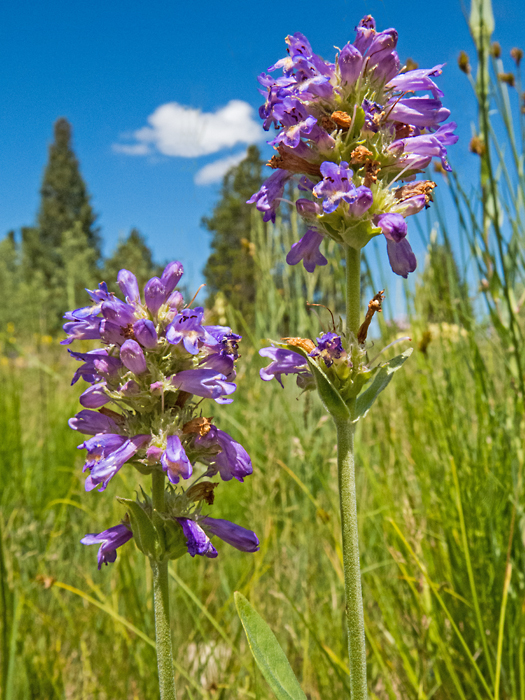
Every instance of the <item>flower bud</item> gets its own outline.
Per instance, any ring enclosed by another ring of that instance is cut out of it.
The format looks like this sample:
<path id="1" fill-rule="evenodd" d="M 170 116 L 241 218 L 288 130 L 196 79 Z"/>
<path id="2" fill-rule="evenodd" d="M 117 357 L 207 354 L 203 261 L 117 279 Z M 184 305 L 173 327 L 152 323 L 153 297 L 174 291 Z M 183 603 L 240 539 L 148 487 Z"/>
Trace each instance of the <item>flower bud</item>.
<path id="1" fill-rule="evenodd" d="M 153 316 L 157 315 L 158 311 L 166 299 L 167 294 L 164 285 L 158 277 L 154 277 L 149 280 L 144 289 L 145 302 L 149 310 Z"/>
<path id="2" fill-rule="evenodd" d="M 136 276 L 131 272 L 125 269 L 118 271 L 117 282 L 121 291 L 129 302 L 140 302 L 140 294 Z"/>
<path id="3" fill-rule="evenodd" d="M 145 348 L 151 349 L 156 347 L 158 339 L 155 325 L 149 319 L 141 319 L 134 324 L 133 328 L 136 340 Z"/>
<path id="4" fill-rule="evenodd" d="M 104 389 L 106 385 L 105 381 L 94 384 L 84 391 L 79 400 L 81 404 L 84 408 L 92 409 L 99 408 L 109 402 L 110 400 Z"/>
<path id="5" fill-rule="evenodd" d="M 183 275 L 184 271 L 182 263 L 174 261 L 168 264 L 164 270 L 161 277 L 161 281 L 164 286 L 166 294 L 169 295 L 175 288 Z"/>
<path id="6" fill-rule="evenodd" d="M 131 339 L 127 339 L 123 344 L 120 351 L 120 358 L 127 369 L 138 375 L 144 372 L 146 372 L 147 368 L 146 362 L 143 351 L 139 344 L 135 341 Z"/>
<path id="7" fill-rule="evenodd" d="M 183 296 L 179 291 L 175 290 L 170 295 L 167 301 L 168 306 L 172 309 L 180 310 L 184 302 Z"/>
<path id="8" fill-rule="evenodd" d="M 309 220 L 315 220 L 317 216 L 321 214 L 321 208 L 314 202 L 308 199 L 301 198 L 296 201 L 296 205 L 297 213 L 303 218 Z"/>

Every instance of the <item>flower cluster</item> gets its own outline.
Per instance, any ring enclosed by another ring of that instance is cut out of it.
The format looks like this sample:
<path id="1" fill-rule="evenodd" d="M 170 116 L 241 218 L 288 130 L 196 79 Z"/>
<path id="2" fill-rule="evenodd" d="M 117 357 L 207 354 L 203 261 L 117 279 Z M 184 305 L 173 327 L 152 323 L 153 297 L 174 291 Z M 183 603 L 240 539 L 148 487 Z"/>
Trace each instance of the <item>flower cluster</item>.
<path id="1" fill-rule="evenodd" d="M 295 201 L 297 210 L 306 223 L 307 231 L 301 240 L 294 244 L 286 260 L 292 266 L 301 260 L 309 272 L 327 262 L 319 249 L 324 236 L 356 249 L 364 247 L 373 237 L 382 233 L 386 237 L 389 260 L 394 272 L 405 277 L 416 268 L 416 259 L 406 238 L 407 231 L 406 218 L 429 205 L 435 183 L 428 180 L 413 182 L 435 157 L 440 158 L 443 169 L 449 170 L 446 147 L 456 142 L 454 122 L 444 124 L 450 113 L 441 103 L 442 92 L 433 80 L 442 73 L 442 64 L 429 69 L 404 70 L 395 49 L 398 36 L 396 29 L 377 32 L 373 18 L 367 15 L 359 24 L 355 41 L 344 46 L 331 64 L 314 53 L 306 37 L 299 33 L 287 37 L 288 55 L 271 66 L 259 78 L 266 101 L 259 111 L 266 131 L 273 125 L 279 133 L 269 142 L 279 152 L 268 163 L 275 171 L 250 200 L 263 214 L 264 221 L 274 221 L 287 181 L 296 178 L 300 190 L 311 195 Z M 282 76 L 276 78 L 269 74 L 282 68 Z M 428 94 L 414 95 L 422 90 Z"/>
<path id="2" fill-rule="evenodd" d="M 255 534 L 237 525 L 209 517 L 203 510 L 205 504 L 212 505 L 215 483 L 207 480 L 217 475 L 225 482 L 234 478 L 240 481 L 252 473 L 251 460 L 244 448 L 200 413 L 199 406 L 203 399 L 212 399 L 218 403 L 230 403 L 236 389 L 234 368 L 240 336 L 227 327 L 203 325 L 204 309 L 185 306 L 182 295 L 176 288 L 184 272 L 179 261 L 168 264 L 160 278 L 154 277 L 147 282 L 141 296 L 136 277 L 126 269 L 119 272 L 117 281 L 125 301 L 110 292 L 105 282 L 89 293 L 93 304 L 67 313 L 64 327 L 67 337 L 61 344 L 69 344 L 75 340 L 97 340 L 104 346 L 85 352 L 68 351 L 80 364 L 74 375 L 72 385 L 82 378 L 89 385 L 79 398 L 83 409 L 68 422 L 71 428 L 89 437 L 78 447 L 87 451 L 85 490 L 105 490 L 111 480 L 126 463 L 132 463 L 142 474 L 165 473 L 169 483 L 165 498 L 167 510 L 159 515 L 185 544 L 184 551 L 210 557 L 218 555 L 209 538 L 215 535 L 243 551 L 256 551 L 259 543 Z M 85 544 L 100 543 L 99 564 L 116 561 L 116 549 L 136 534 L 129 519 L 101 533 L 88 535 L 81 541 Z M 186 490 L 179 483 L 194 477 L 197 463 L 204 466 L 204 470 Z M 153 510 L 147 500 L 138 504 L 149 518 Z M 181 556 L 180 548 L 174 547 L 167 557 Z"/>

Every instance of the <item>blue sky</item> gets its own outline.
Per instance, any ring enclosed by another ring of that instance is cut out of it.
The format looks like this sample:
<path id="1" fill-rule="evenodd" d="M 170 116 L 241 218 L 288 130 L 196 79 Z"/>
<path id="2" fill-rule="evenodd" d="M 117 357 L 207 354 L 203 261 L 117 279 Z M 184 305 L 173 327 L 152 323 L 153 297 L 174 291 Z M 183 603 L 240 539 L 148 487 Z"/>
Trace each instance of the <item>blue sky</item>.
<path id="1" fill-rule="evenodd" d="M 448 62 L 439 85 L 445 90 L 445 101 L 459 125 L 460 142 L 451 151 L 451 161 L 461 173 L 476 165 L 467 147 L 475 111 L 468 83 L 455 64 L 460 50 L 473 51 L 459 0 L 423 4 L 370 0 L 320 2 L 266 3 L 243 1 L 188 3 L 126 0 L 80 2 L 19 0 L 15 3 L 4 3 L 0 25 L 3 107 L 0 117 L 2 144 L 0 151 L 0 235 L 33 223 L 39 200 L 38 192 L 55 119 L 65 115 L 74 127 L 74 145 L 102 230 L 106 254 L 135 225 L 145 234 L 157 260 L 180 259 L 186 267 L 191 285 L 201 283 L 201 270 L 207 258 L 209 236 L 200 226 L 201 217 L 210 212 L 217 197 L 224 163 L 238 160 L 252 140 L 268 150 L 255 113 L 261 101 L 255 77 L 285 53 L 284 36 L 299 30 L 306 34 L 317 53 L 333 60 L 334 45 L 341 46 L 354 38 L 354 26 L 364 14 L 373 14 L 380 30 L 395 25 L 400 35 L 398 49 L 402 60 L 410 56 L 423 67 Z M 524 47 L 525 11 L 521 0 L 495 0 L 496 37 L 506 51 L 515 44 Z"/>

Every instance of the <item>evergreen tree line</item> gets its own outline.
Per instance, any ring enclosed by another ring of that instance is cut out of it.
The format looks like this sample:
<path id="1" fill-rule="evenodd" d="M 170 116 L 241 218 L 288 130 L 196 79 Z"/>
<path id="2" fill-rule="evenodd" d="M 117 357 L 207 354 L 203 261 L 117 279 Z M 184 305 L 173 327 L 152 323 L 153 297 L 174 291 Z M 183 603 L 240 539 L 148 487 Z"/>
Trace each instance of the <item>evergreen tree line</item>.
<path id="1" fill-rule="evenodd" d="M 163 269 L 155 262 L 144 238 L 137 229 L 132 229 L 109 258 L 102 258 L 100 231 L 72 144 L 71 126 L 65 118 L 59 118 L 54 126 L 54 140 L 50 147 L 41 189 L 41 201 L 35 226 L 22 228 L 19 238 L 11 231 L 0 243 L 0 294 L 5 303 L 0 308 L 0 335 L 12 323 L 17 335 L 26 333 L 55 334 L 60 330 L 64 311 L 86 304 L 85 288 L 93 288 L 103 278 L 115 292 L 117 272 L 123 267 L 134 270 L 140 285 Z M 217 202 L 210 216 L 202 218 L 202 224 L 211 234 L 210 255 L 203 271 L 207 287 L 207 307 L 214 307 L 218 297 L 242 315 L 246 323 L 253 325 L 257 275 L 252 236 L 254 211 L 245 201 L 259 188 L 266 175 L 258 148 L 250 145 L 245 159 L 225 175 Z M 434 244 L 427 259 L 425 272 L 418 290 L 420 312 L 428 321 L 457 321 L 458 298 L 464 301 L 468 293 L 465 283 L 461 281 L 450 246 Z M 278 288 L 280 271 L 276 269 L 273 273 Z"/>
<path id="2" fill-rule="evenodd" d="M 80 171 L 79 163 L 73 150 L 71 124 L 64 118 L 59 118 L 54 125 L 54 139 L 49 149 L 49 157 L 43 176 L 40 205 L 35 225 L 22 228 L 19 237 L 11 230 L 0 243 L 0 294 L 5 303 L 0 308 L 0 334 L 14 327 L 17 336 L 30 333 L 55 334 L 61 329 L 63 312 L 86 304 L 85 288 L 93 288 L 103 278 L 115 292 L 117 271 L 124 267 L 134 270 L 141 284 L 160 271 L 144 238 L 137 229 L 132 229 L 127 238 L 121 241 L 111 256 L 104 259 L 101 253 L 101 238 L 87 188 Z"/>

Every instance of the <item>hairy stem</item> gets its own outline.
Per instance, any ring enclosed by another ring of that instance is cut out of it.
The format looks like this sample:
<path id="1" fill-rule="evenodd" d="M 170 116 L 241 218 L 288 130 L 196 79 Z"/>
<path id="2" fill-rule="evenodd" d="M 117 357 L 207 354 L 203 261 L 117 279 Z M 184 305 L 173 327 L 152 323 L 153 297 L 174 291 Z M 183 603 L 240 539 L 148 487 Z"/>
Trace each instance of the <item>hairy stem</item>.
<path id="1" fill-rule="evenodd" d="M 351 700 L 367 700 L 366 656 L 365 635 L 359 549 L 354 450 L 355 424 L 349 420 L 336 420 L 338 453 L 338 471 L 342 532 L 344 576 L 345 580 L 346 616 L 348 631 Z M 360 321 L 360 251 L 347 247 L 346 256 L 346 327 L 349 341 L 357 338 Z M 355 398 L 348 402 L 351 418 L 355 413 Z"/>
<path id="2" fill-rule="evenodd" d="M 176 700 L 176 696 L 173 671 L 172 646 L 170 627 L 169 598 L 168 571 L 168 565 L 167 561 L 161 563 L 152 561 L 155 624 L 156 647 L 160 695 L 161 700 Z M 165 477 L 162 472 L 152 472 L 152 498 L 153 508 L 160 512 L 164 510 L 164 483 Z"/>

